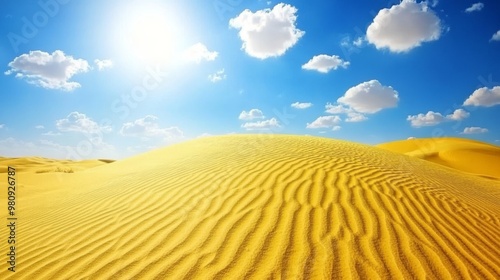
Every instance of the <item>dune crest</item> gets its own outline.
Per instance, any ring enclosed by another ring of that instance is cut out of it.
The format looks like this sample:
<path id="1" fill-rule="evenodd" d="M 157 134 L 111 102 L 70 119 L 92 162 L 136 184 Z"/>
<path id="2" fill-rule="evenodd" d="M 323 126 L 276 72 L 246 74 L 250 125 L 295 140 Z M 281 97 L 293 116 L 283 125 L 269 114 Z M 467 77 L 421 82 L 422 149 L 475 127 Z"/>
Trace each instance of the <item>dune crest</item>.
<path id="1" fill-rule="evenodd" d="M 2 269 L 0 279 L 463 279 L 498 279 L 500 269 L 500 183 L 467 174 L 414 158 L 359 144 L 316 137 L 273 135 L 232 135 L 198 139 L 116 162 L 73 173 L 19 173 L 19 212 L 19 267 L 15 275 Z M 0 205 L 6 205 L 6 196 L 2 191 Z M 0 236 L 6 236 L 6 227 L 1 227 Z"/>
<path id="2" fill-rule="evenodd" d="M 456 138 L 416 138 L 407 140 L 390 142 L 378 145 L 381 148 L 419 158 L 464 172 L 469 173 L 488 178 L 500 180 L 500 147 L 481 142 L 468 139 Z"/>

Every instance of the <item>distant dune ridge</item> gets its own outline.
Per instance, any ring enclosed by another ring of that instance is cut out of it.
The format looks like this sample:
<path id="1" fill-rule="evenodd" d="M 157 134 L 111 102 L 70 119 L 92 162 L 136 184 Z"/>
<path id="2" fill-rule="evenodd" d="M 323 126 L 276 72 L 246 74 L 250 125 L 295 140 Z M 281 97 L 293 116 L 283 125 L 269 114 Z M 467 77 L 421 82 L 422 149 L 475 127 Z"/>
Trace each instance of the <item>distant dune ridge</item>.
<path id="1" fill-rule="evenodd" d="M 8 271 L 4 260 L 0 274 L 0 279 L 500 279 L 500 183 L 494 169 L 487 169 L 488 165 L 498 166 L 497 150 L 483 144 L 449 139 L 425 150 L 424 155 L 418 155 L 418 148 L 396 143 L 381 147 L 392 151 L 349 142 L 305 136 L 267 135 L 231 135 L 197 139 L 116 162 L 83 169 L 73 173 L 57 172 L 37 173 L 34 168 L 18 174 L 19 190 L 18 271 L 14 274 Z M 451 168 L 423 160 L 435 157 Z M 6 192 L 0 192 L 0 205 L 6 205 Z M 482 160 L 490 161 L 479 169 L 472 166 Z M 7 227 L 1 227 L 0 236 L 7 236 Z M 17 162 L 17 168 L 22 170 L 22 162 Z M 0 250 L 7 250 L 5 243 Z"/>

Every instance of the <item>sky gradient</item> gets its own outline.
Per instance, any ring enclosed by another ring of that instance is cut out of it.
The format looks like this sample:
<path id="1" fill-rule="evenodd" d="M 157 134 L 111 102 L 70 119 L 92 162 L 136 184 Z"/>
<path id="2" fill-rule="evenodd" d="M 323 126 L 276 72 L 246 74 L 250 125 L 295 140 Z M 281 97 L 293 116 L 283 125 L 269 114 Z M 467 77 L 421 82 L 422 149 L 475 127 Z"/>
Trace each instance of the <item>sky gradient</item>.
<path id="1" fill-rule="evenodd" d="M 0 3 L 1 20 L 0 61 L 2 65 L 0 115 L 0 156 L 36 156 L 77 159 L 98 158 L 123 158 L 178 142 L 205 136 L 238 133 L 306 134 L 372 144 L 416 137 L 465 137 L 500 145 L 500 5 L 498 1 L 463 1 L 459 3 L 448 1 L 289 1 L 285 2 L 229 0 L 199 1 L 91 1 L 63 0 L 19 1 L 7 0 Z"/>

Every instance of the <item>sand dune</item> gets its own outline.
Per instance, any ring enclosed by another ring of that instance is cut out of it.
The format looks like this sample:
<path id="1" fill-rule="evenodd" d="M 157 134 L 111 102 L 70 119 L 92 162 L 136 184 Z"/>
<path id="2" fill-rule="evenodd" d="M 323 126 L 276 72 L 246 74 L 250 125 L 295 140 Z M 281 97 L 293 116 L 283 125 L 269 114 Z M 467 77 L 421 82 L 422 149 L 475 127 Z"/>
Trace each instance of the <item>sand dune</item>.
<path id="1" fill-rule="evenodd" d="M 415 158 L 374 147 L 323 138 L 299 136 L 232 135 L 199 139 L 179 144 L 124 160 L 72 173 L 51 172 L 47 173 L 19 173 L 19 230 L 18 271 L 14 274 L 6 270 L 5 263 L 0 273 L 0 279 L 498 279 L 500 274 L 500 182 L 479 177 Z M 6 205 L 5 192 L 1 192 L 0 205 Z M 7 236 L 7 228 L 1 227 L 0 236 Z"/>
<path id="2" fill-rule="evenodd" d="M 5 173 L 8 166 L 17 166 L 17 170 L 20 172 L 41 173 L 61 172 L 66 173 L 72 173 L 80 171 L 109 163 L 114 161 L 105 159 L 97 160 L 71 161 L 72 160 L 56 160 L 38 157 L 20 158 L 6 158 L 0 157 L 0 173 Z"/>
<path id="3" fill-rule="evenodd" d="M 378 147 L 416 157 L 423 159 L 468 173 L 500 180 L 500 147 L 480 142 L 467 139 L 455 138 L 417 138 L 414 139 L 381 144 Z"/>

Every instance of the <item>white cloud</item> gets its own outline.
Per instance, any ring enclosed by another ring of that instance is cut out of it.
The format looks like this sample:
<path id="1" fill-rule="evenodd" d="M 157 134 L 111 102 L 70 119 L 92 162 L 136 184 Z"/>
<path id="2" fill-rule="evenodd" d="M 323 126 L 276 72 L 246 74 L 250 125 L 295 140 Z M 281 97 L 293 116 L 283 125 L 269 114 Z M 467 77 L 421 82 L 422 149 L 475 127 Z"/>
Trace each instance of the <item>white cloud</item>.
<path id="1" fill-rule="evenodd" d="M 334 131 L 338 131 L 341 130 L 341 126 L 335 126 L 331 129 Z"/>
<path id="2" fill-rule="evenodd" d="M 496 105 L 500 105 L 500 86 L 496 86 L 491 89 L 485 87 L 475 90 L 463 104 L 465 106 L 474 106 L 491 107 Z"/>
<path id="3" fill-rule="evenodd" d="M 254 122 L 248 122 L 242 125 L 241 127 L 246 129 L 247 130 L 269 130 L 275 128 L 279 128 L 280 126 L 279 122 L 274 118 L 271 119 L 262 121 Z"/>
<path id="4" fill-rule="evenodd" d="M 463 109 L 457 109 L 451 114 L 446 116 L 447 119 L 457 121 L 463 120 L 469 117 L 470 115 L 471 114 Z"/>
<path id="5" fill-rule="evenodd" d="M 353 44 L 353 45 L 357 47 L 361 47 L 364 43 L 365 42 L 365 38 L 363 37 L 359 37 L 351 43 Z"/>
<path id="6" fill-rule="evenodd" d="M 500 30 L 499 30 L 494 34 L 493 34 L 491 39 L 489 40 L 492 41 L 500 41 Z"/>
<path id="7" fill-rule="evenodd" d="M 304 103 L 296 102 L 292 104 L 291 103 L 291 107 L 298 109 L 305 109 L 309 108 L 314 104 L 310 103 Z"/>
<path id="8" fill-rule="evenodd" d="M 298 41 L 305 33 L 296 27 L 297 9 L 291 5 L 279 3 L 272 9 L 265 9 L 256 11 L 255 13 L 247 9 L 234 18 L 229 21 L 229 25 L 234 28 L 239 29 L 239 36 L 243 43 L 242 47 L 248 55 L 261 59 L 265 59 L 271 57 L 275 57 L 283 55 L 288 49 L 295 45 Z"/>
<path id="9" fill-rule="evenodd" d="M 470 113 L 462 109 L 456 109 L 453 113 L 446 116 L 442 115 L 441 113 L 430 111 L 425 114 L 411 115 L 407 117 L 407 121 L 410 121 L 412 127 L 434 126 L 447 121 L 460 121 L 465 119 L 469 117 Z"/>
<path id="10" fill-rule="evenodd" d="M 214 51 L 209 51 L 207 47 L 204 44 L 200 43 L 196 43 L 185 51 L 184 54 L 185 59 L 189 61 L 199 63 L 203 61 L 203 60 L 207 61 L 211 61 L 215 60 L 218 56 L 218 52 Z"/>
<path id="11" fill-rule="evenodd" d="M 334 105 L 330 103 L 327 103 L 325 107 L 326 111 L 325 112 L 332 114 L 347 114 L 351 112 L 354 112 L 354 110 L 348 107 L 344 107 L 343 105 Z"/>
<path id="12" fill-rule="evenodd" d="M 307 128 L 311 129 L 324 128 L 331 128 L 337 130 L 341 129 L 340 128 L 340 127 L 335 129 L 341 122 L 341 118 L 338 116 L 321 116 L 311 123 L 307 123 L 306 129 Z"/>
<path id="13" fill-rule="evenodd" d="M 407 140 L 411 140 L 418 139 L 416 137 L 408 137 Z"/>
<path id="14" fill-rule="evenodd" d="M 113 66 L 113 62 L 111 60 L 107 59 L 103 60 L 95 59 L 94 62 L 97 67 L 99 71 L 102 71 L 108 68 L 112 68 Z"/>
<path id="15" fill-rule="evenodd" d="M 112 128 L 110 126 L 100 125 L 84 114 L 75 111 L 69 114 L 66 119 L 61 119 L 56 121 L 56 126 L 59 131 L 66 132 L 94 133 L 111 132 Z"/>
<path id="16" fill-rule="evenodd" d="M 362 113 L 375 113 L 386 108 L 396 107 L 399 100 L 398 93 L 391 86 L 382 86 L 378 80 L 372 80 L 367 82 L 362 83 L 347 90 L 345 94 L 337 100 L 337 102 L 348 106 L 357 112 Z"/>
<path id="17" fill-rule="evenodd" d="M 469 13 L 477 11 L 481 11 L 484 7 L 484 4 L 480 2 L 478 3 L 476 3 L 466 9 L 465 12 Z"/>
<path id="18" fill-rule="evenodd" d="M 4 128 L 5 126 L 5 124 L 0 124 L 0 129 Z"/>
<path id="19" fill-rule="evenodd" d="M 405 52 L 419 46 L 424 42 L 434 41 L 439 39 L 442 31 L 441 22 L 437 15 L 428 6 L 426 2 L 419 3 L 414 0 L 403 0 L 400 4 L 394 5 L 389 9 L 385 8 L 379 11 L 379 12 L 370 25 L 367 30 L 366 36 L 368 41 L 376 46 L 377 49 L 387 48 L 393 52 Z"/>
<path id="20" fill-rule="evenodd" d="M 140 137 L 147 140 L 152 137 L 163 137 L 167 141 L 183 138 L 183 133 L 178 127 L 160 128 L 158 122 L 157 124 L 158 118 L 153 115 L 148 115 L 143 118 L 135 120 L 134 122 L 130 122 L 124 123 L 119 133 L 124 136 Z"/>
<path id="21" fill-rule="evenodd" d="M 227 75 L 225 74 L 225 70 L 223 69 L 220 70 L 214 73 L 209 75 L 208 78 L 211 82 L 215 83 L 223 80 L 226 79 Z"/>
<path id="22" fill-rule="evenodd" d="M 355 112 L 351 112 L 346 115 L 348 116 L 345 121 L 348 122 L 359 122 L 367 120 L 368 118 L 364 115 L 360 113 Z"/>
<path id="23" fill-rule="evenodd" d="M 320 54 L 322 55 L 317 55 L 310 59 L 306 64 L 302 65 L 302 69 L 311 70 L 315 70 L 321 73 L 327 73 L 331 70 L 335 70 L 339 68 L 339 67 L 346 68 L 350 65 L 350 63 L 339 58 L 341 57 L 335 55 L 329 56 L 330 55 Z"/>
<path id="24" fill-rule="evenodd" d="M 262 111 L 258 109 L 251 109 L 250 111 L 246 112 L 247 111 L 242 111 L 239 116 L 239 119 L 247 121 L 257 119 L 264 119 L 265 117 Z"/>
<path id="25" fill-rule="evenodd" d="M 63 51 L 57 50 L 50 54 L 49 53 L 37 50 L 38 51 L 30 51 L 29 54 L 23 54 L 17 57 L 7 65 L 12 68 L 4 73 L 8 75 L 16 73 L 17 78 L 25 79 L 29 83 L 48 89 L 56 89 L 68 91 L 71 91 L 82 86 L 78 83 L 69 80 L 76 74 L 86 72 L 90 70 L 88 62 L 82 59 L 75 59 L 71 56 L 65 55 Z"/>
<path id="26" fill-rule="evenodd" d="M 430 111 L 425 114 L 421 114 L 410 116 L 407 117 L 407 120 L 411 122 L 411 126 L 416 127 L 429 126 L 433 126 L 441 123 L 445 121 L 445 117 L 440 113 L 432 112 L 434 111 Z"/>
<path id="27" fill-rule="evenodd" d="M 46 128 L 42 125 L 39 125 L 35 126 L 35 128 L 40 130 Z"/>
<path id="28" fill-rule="evenodd" d="M 487 133 L 488 131 L 488 129 L 479 127 L 466 127 L 462 133 L 460 134 L 476 134 Z"/>

